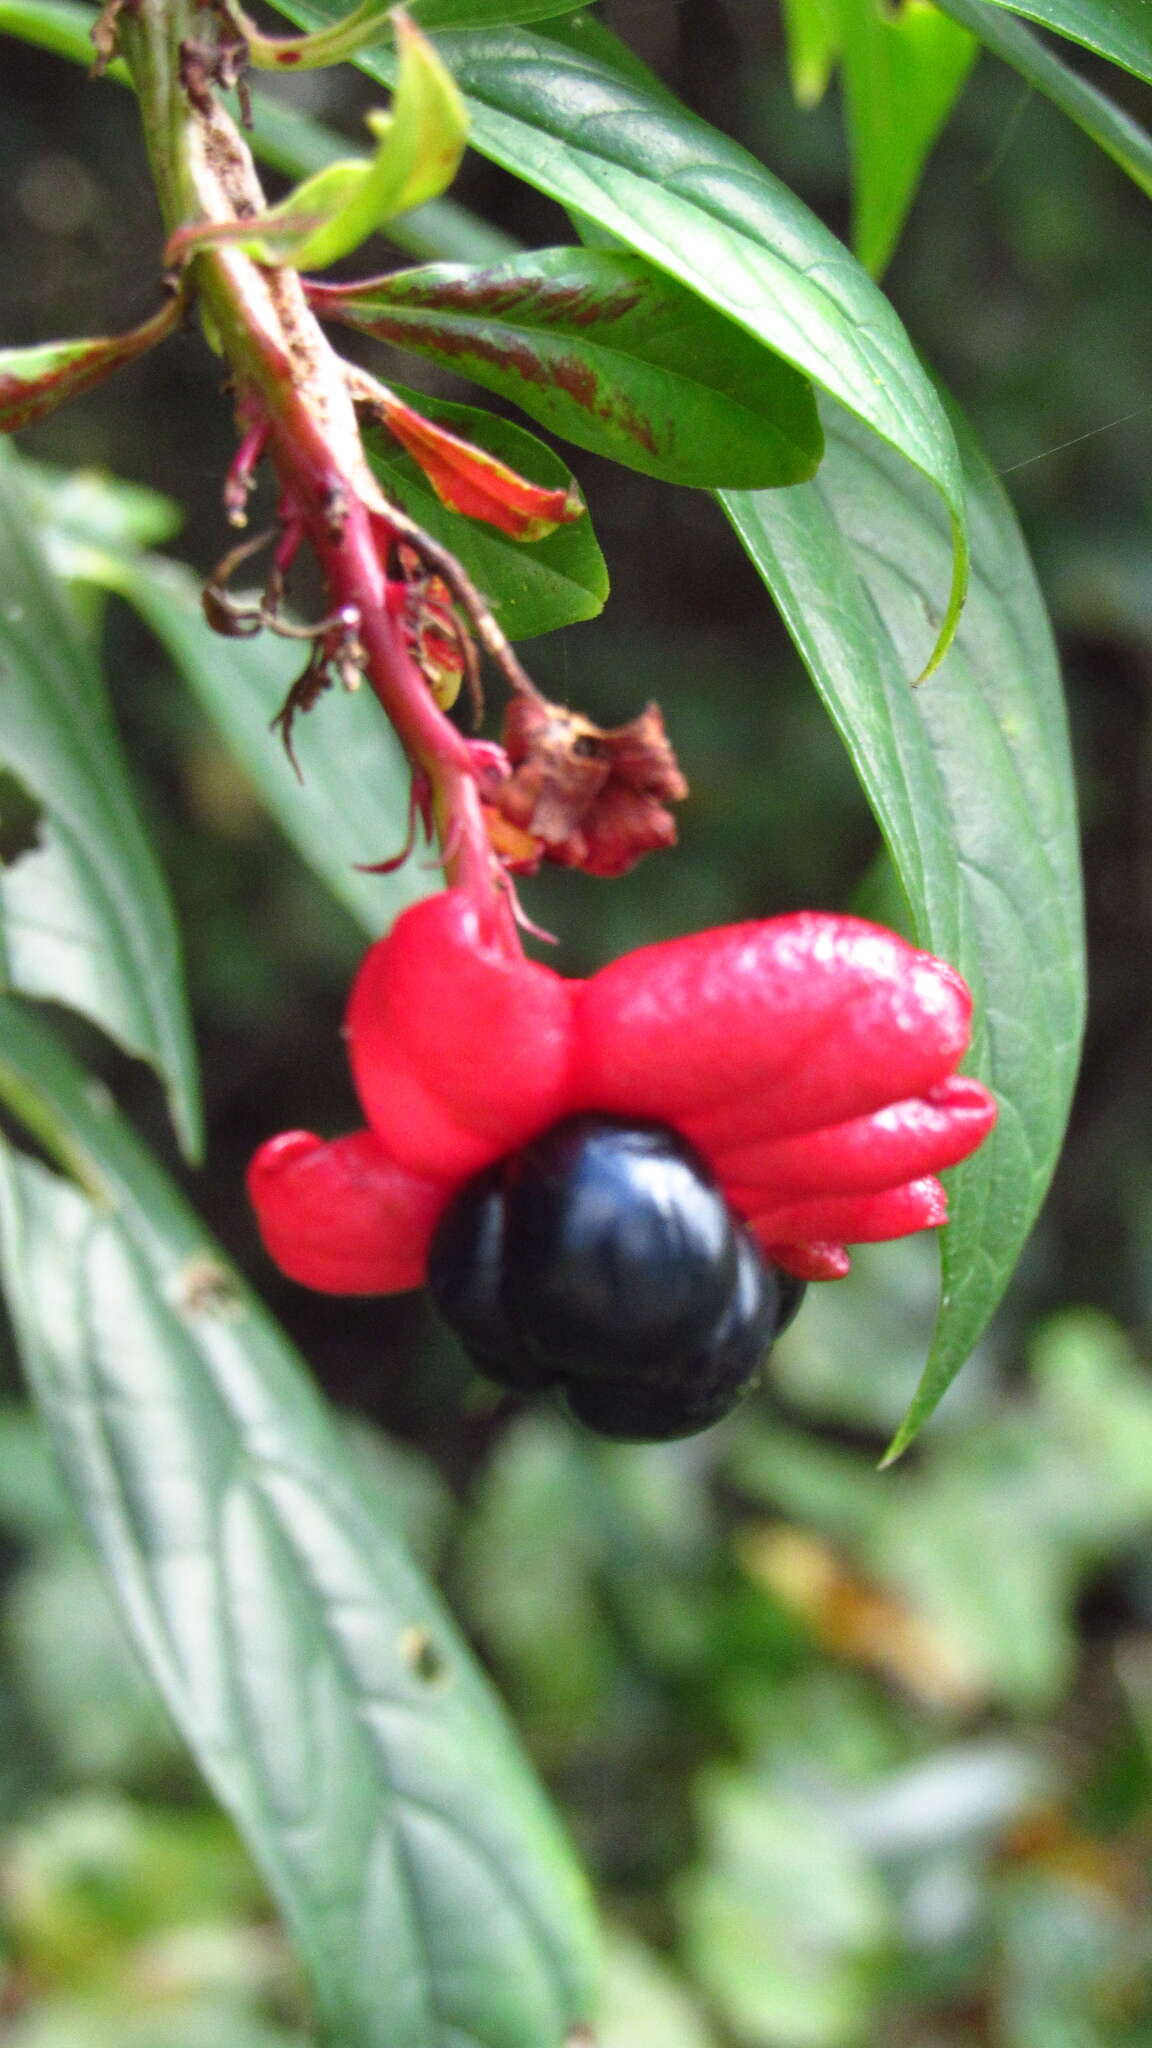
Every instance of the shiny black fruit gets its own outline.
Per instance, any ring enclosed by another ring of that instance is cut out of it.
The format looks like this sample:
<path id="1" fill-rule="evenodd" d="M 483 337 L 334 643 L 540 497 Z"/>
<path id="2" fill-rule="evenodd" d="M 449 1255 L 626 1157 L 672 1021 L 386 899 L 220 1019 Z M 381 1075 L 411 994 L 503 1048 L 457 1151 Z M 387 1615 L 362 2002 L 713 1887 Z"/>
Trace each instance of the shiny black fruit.
<path id="1" fill-rule="evenodd" d="M 746 1390 L 770 1345 L 797 1305 L 804 1288 L 770 1266 L 726 1203 L 705 1162 L 681 1137 L 661 1125 L 636 1125 L 619 1118 L 587 1115 L 566 1119 L 468 1184 L 449 1207 L 434 1234 L 429 1281 L 439 1308 L 481 1371 L 510 1388 L 525 1389 L 560 1383 L 575 1415 L 589 1427 L 620 1438 L 655 1440 L 690 1434 L 718 1420 Z"/>
<path id="2" fill-rule="evenodd" d="M 595 1382 L 570 1382 L 565 1390 L 571 1412 L 586 1426 L 606 1436 L 633 1441 L 668 1440 L 694 1434 L 721 1420 L 748 1391 L 779 1328 L 780 1292 L 775 1271 L 768 1266 L 751 1237 L 737 1224 L 737 1278 L 725 1309 L 703 1345 L 682 1360 L 671 1359 L 659 1377 L 622 1374 Z"/>
<path id="3" fill-rule="evenodd" d="M 554 1364 L 563 1379 L 594 1380 L 653 1376 L 660 1380 L 695 1356 L 726 1309 L 738 1276 L 736 1222 L 703 1161 L 680 1137 L 663 1127 L 632 1125 L 602 1117 L 582 1116 L 563 1120 L 524 1148 L 506 1167 L 505 1299 L 533 1354 Z"/>
<path id="4" fill-rule="evenodd" d="M 434 1234 L 429 1257 L 429 1286 L 441 1315 L 457 1335 L 475 1365 L 486 1376 L 511 1389 L 528 1390 L 551 1385 L 557 1374 L 534 1361 L 503 1303 L 506 1162 L 502 1161 L 473 1178 L 460 1192 L 443 1215 Z"/>

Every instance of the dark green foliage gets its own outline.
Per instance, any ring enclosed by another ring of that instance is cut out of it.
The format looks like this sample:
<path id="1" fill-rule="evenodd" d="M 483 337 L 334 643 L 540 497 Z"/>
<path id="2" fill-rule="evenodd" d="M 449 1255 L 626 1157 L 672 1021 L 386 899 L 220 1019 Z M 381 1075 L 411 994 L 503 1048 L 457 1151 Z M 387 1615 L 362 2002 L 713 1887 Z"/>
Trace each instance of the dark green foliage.
<path id="1" fill-rule="evenodd" d="M 511 634 L 567 628 L 531 650 L 542 685 L 613 724 L 659 695 L 694 789 L 679 849 L 614 887 L 552 874 L 524 889 L 577 972 L 655 936 L 816 901 L 915 925 L 981 984 L 988 1027 L 977 1051 L 1008 1105 L 996 1149 L 955 1177 L 946 1308 L 919 1413 L 930 1407 L 1000 1292 L 1050 1171 L 1071 1076 L 1079 997 L 1070 789 L 1049 648 L 1011 514 L 963 432 L 977 575 L 952 655 L 912 690 L 946 622 L 961 468 L 922 348 L 1013 487 L 1064 642 L 1083 779 L 1097 994 L 1079 1123 L 1015 1292 L 913 1455 L 881 1478 L 874 1466 L 906 1412 L 935 1324 L 935 1252 L 922 1243 L 861 1254 L 852 1280 L 811 1294 L 763 1390 L 709 1438 L 652 1450 L 597 1444 L 556 1411 L 486 1402 L 415 1301 L 331 1307 L 269 1278 L 238 1197 L 244 1159 L 270 1129 L 349 1122 L 338 1015 L 357 947 L 436 877 L 357 873 L 403 841 L 407 773 L 366 696 L 329 695 L 297 730 L 303 789 L 266 729 L 298 664 L 293 650 L 207 636 L 165 505 L 94 479 L 62 497 L 49 472 L 4 465 L 12 588 L 33 578 L 34 634 L 6 617 L 5 903 L 55 950 L 10 1014 L 5 1253 L 24 1344 L 135 1634 L 297 1936 L 305 1987 L 246 1855 L 205 1803 L 167 1713 L 127 1647 L 14 1385 L 0 1415 L 3 2015 L 14 2048 L 311 2048 L 312 2043 L 553 2048 L 592 1995 L 580 1885 L 425 1574 L 436 1574 L 494 1674 L 592 1869 L 609 1927 L 605 2048 L 1145 2048 L 1152 2026 L 1146 1906 L 1152 1746 L 1149 1654 L 1152 1426 L 1142 1334 L 1152 1313 L 1145 683 L 1150 654 L 1147 225 L 1148 147 L 1137 89 L 979 0 L 946 6 L 1032 84 L 985 63 L 926 168 L 890 283 L 908 332 L 815 216 L 848 223 L 835 110 L 793 111 L 772 11 L 690 5 L 645 30 L 692 117 L 594 22 L 525 29 L 543 10 L 441 7 L 487 151 L 538 187 L 518 197 L 477 163 L 461 196 L 502 216 L 500 230 L 448 209 L 396 225 L 397 247 L 433 264 L 513 259 L 510 239 L 557 242 L 575 230 L 699 296 L 701 319 L 832 392 L 828 459 L 810 484 L 727 504 L 784 614 L 833 726 L 706 500 L 578 459 L 614 590 L 587 525 L 521 554 L 496 538 L 475 570 Z M 155 225 L 138 200 L 130 103 L 21 47 L 20 36 L 84 56 L 88 11 L 45 0 L 0 0 L 5 344 L 125 330 L 155 303 Z M 229 448 L 216 361 L 187 337 L 27 437 L 42 462 L 105 464 L 189 501 L 188 552 L 204 571 L 224 545 L 216 488 Z M 110 1192 L 84 1121 L 141 1155 L 92 1090 L 103 1079 L 164 1149 L 151 1061 L 192 1123 L 186 1028 L 160 866 L 180 910 L 208 1081 L 210 1165 L 196 1192 L 216 1231 L 272 1292 L 325 1392 L 385 1426 L 335 1430 L 287 1345 L 237 1295 L 153 1163 Z M 474 1892 L 454 1849 L 356 1916 L 395 1813 L 416 1840 L 446 1797 L 470 1841 L 496 1845 Z M 1016 9 L 1147 77 L 1143 7 L 1109 4 Z M 256 127 L 294 176 L 347 147 L 304 115 L 263 106 Z M 10 702 L 46 667 L 65 678 L 73 710 L 28 760 Z M 92 1078 L 69 1096 L 28 996 L 80 1009 L 118 1044 L 64 1023 Z M 366 1680 L 375 1655 L 419 1710 L 396 1734 Z M 99 646 L 140 786 L 131 791 L 105 734 Z M 94 919 L 111 974 L 90 1001 L 74 968 Z M 338 1500 L 361 1532 L 357 1562 L 312 1515 Z M 51 855 L 73 815 L 98 863 Z M 77 227 L 41 193 L 86 194 L 97 202 Z M 698 114 L 759 151 L 764 172 Z M 1128 184 L 1046 95 L 1131 174 Z M 75 1182 L 23 1152 L 30 1136 Z"/>

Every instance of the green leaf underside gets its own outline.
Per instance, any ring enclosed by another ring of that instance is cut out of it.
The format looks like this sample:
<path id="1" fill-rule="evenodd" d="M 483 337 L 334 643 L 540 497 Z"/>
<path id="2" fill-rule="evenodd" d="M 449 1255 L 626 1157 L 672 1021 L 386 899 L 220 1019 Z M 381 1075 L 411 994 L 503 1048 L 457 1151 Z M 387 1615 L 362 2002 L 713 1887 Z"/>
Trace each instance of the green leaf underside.
<path id="1" fill-rule="evenodd" d="M 992 0 L 992 4 L 1003 6 L 1081 44 L 1145 80 L 1152 82 L 1152 11 L 1147 0 Z"/>
<path id="2" fill-rule="evenodd" d="M 200 1142 L 200 1104 L 194 1051 L 185 1005 L 178 937 L 163 878 L 139 818 L 95 658 L 35 538 L 36 513 L 14 452 L 0 449 L 0 681 L 5 715 L 0 723 L 0 759 L 42 808 L 36 845 L 12 862 L 0 879 L 8 987 L 69 1006 L 94 1021 L 128 1052 L 149 1062 L 166 1085 L 173 1119 L 185 1150 L 194 1155 Z"/>
<path id="3" fill-rule="evenodd" d="M 796 197 L 742 148 L 679 106 L 578 47 L 563 24 L 547 36 L 527 30 L 457 32 L 439 39 L 438 47 L 468 102 L 473 146 L 565 206 L 585 215 L 737 322 L 857 415 L 929 477 L 947 504 L 956 538 L 955 555 L 939 595 L 935 628 L 916 661 L 921 669 L 951 635 L 962 599 L 967 555 L 959 458 L 946 417 L 894 311 L 853 258 Z M 304 27 L 323 25 L 339 10 L 328 0 L 281 0 L 281 10 Z M 377 50 L 358 57 L 359 66 L 387 84 L 396 68 L 389 52 Z"/>
<path id="4" fill-rule="evenodd" d="M 14 1322 L 32 1384 L 135 1641 L 216 1793 L 236 1821 L 282 1908 L 313 1981 L 324 2041 L 359 2048 L 559 2048 L 569 2026 L 588 2017 L 593 1985 L 593 1939 L 582 1881 L 490 1693 L 433 1590 L 406 1559 L 380 1494 L 367 1491 L 297 1357 L 229 1270 L 156 1166 L 37 1021 L 10 999 L 0 1001 L 0 1091 L 71 1156 L 96 1200 L 4 1147 L 0 1160 L 4 1260 Z"/>
<path id="5" fill-rule="evenodd" d="M 943 1235 L 943 1292 L 933 1352 L 895 1445 L 902 1448 L 929 1415 L 977 1340 L 1005 1288 L 1046 1189 L 1061 1142 L 1076 1070 L 1083 1009 L 1083 956 L 1075 804 L 1061 689 L 1048 624 L 1013 514 L 995 479 L 965 441 L 973 537 L 973 582 L 956 643 L 940 669 L 915 691 L 908 687 L 910 650 L 919 644 L 949 540 L 930 494 L 879 444 L 841 414 L 828 420 L 828 452 L 817 481 L 785 493 L 725 496 L 726 510 L 770 589 L 856 767 L 910 902 L 919 941 L 964 972 L 977 1000 L 970 1068 L 996 1090 L 1001 1114 L 994 1136 L 949 1177 L 951 1221 Z"/>
<path id="6" fill-rule="evenodd" d="M 802 480 L 814 473 L 823 443 L 810 384 L 697 297 L 639 258 L 619 252 L 564 247 L 541 251 L 484 269 L 448 264 L 399 273 L 320 308 L 401 348 L 414 349 L 516 403 L 546 427 L 579 445 L 667 481 L 694 486 L 761 488 Z"/>
<path id="7" fill-rule="evenodd" d="M 443 507 L 418 465 L 382 432 L 370 429 L 365 437 L 371 464 L 384 489 L 432 536 L 453 551 L 486 598 L 509 640 L 528 638 L 597 616 L 608 594 L 607 569 L 587 515 L 533 543 L 517 542 L 494 528 Z M 393 383 L 389 387 L 426 416 L 486 450 L 534 482 L 551 488 L 570 485 L 571 474 L 561 459 L 524 429 L 472 407 L 435 399 Z"/>
<path id="8" fill-rule="evenodd" d="M 870 0 L 838 0 L 843 76 L 853 160 L 854 247 L 861 262 L 873 275 L 880 273 L 890 257 L 919 184 L 924 164 L 965 82 L 979 47 L 974 39 L 925 0 L 907 0 L 892 12 Z"/>
<path id="9" fill-rule="evenodd" d="M 1002 8 L 985 0 L 937 0 L 937 4 L 952 18 L 972 30 L 992 53 L 1004 60 L 1065 113 L 1122 168 L 1147 195 L 1152 197 L 1152 136 L 1124 110 L 1064 62 L 1044 41 Z"/>

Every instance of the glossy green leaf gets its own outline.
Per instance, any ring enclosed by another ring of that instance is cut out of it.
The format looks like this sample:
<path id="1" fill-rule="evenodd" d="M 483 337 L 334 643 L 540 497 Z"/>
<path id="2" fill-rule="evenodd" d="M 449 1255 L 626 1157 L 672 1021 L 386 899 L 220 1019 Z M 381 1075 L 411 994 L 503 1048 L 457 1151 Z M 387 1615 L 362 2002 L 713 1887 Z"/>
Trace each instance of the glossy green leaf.
<path id="1" fill-rule="evenodd" d="M 178 937 L 165 885 L 139 817 L 96 659 L 38 543 L 34 507 L 13 451 L 0 449 L 0 665 L 4 694 L 0 760 L 41 808 L 34 845 L 12 861 L 0 879 L 6 985 L 23 993 L 65 1004 L 92 1019 L 125 1049 L 150 1063 L 164 1081 L 181 1142 L 191 1154 L 199 1147 L 200 1113 L 195 1058 L 185 1006 Z"/>
<path id="2" fill-rule="evenodd" d="M 390 33 L 391 7 L 380 0 L 362 0 L 362 5 L 296 46 L 289 55 L 281 40 L 256 35 L 248 38 L 252 64 L 266 69 L 313 68 L 339 63 L 355 55 L 359 46 L 385 39 Z M 456 28 L 494 27 L 515 23 L 536 22 L 575 12 L 585 0 L 413 0 L 403 9 L 407 18 L 429 32 Z"/>
<path id="3" fill-rule="evenodd" d="M 502 629 L 511 641 L 527 638 L 598 615 L 608 594 L 607 569 L 587 515 L 531 544 L 513 540 L 491 527 L 452 512 L 442 505 L 418 465 L 382 434 L 371 431 L 365 437 L 373 469 L 386 491 L 434 538 L 452 550 L 490 604 Z M 392 386 L 430 418 L 485 449 L 534 482 L 554 488 L 571 484 L 571 475 L 559 457 L 523 429 L 481 411 Z"/>
<path id="4" fill-rule="evenodd" d="M 411 0 L 408 11 L 421 26 L 436 33 L 455 28 L 479 28 L 536 22 L 574 13 L 585 4 L 585 0 Z"/>
<path id="5" fill-rule="evenodd" d="M 473 145 L 565 206 L 587 216 L 734 320 L 842 403 L 932 481 L 948 507 L 955 538 L 954 556 L 940 593 L 938 634 L 921 657 L 921 666 L 951 637 L 964 589 L 966 548 L 959 458 L 946 416 L 893 309 L 848 252 L 796 198 L 747 152 L 661 93 L 652 91 L 582 47 L 578 33 L 561 26 L 546 36 L 526 30 L 461 32 L 441 38 L 438 47 L 467 99 Z M 330 0 L 282 0 L 283 11 L 307 27 L 331 19 Z M 394 66 L 386 51 L 362 54 L 360 66 L 387 82 Z"/>
<path id="6" fill-rule="evenodd" d="M 545 426 L 579 445 L 664 480 L 689 485 L 764 488 L 810 477 L 824 445 L 810 384 L 692 293 L 635 255 L 596 249 L 562 248 L 536 252 L 484 270 L 446 264 L 393 274 L 363 286 L 320 290 L 318 310 L 402 348 L 418 351 L 519 405 Z"/>
<path id="7" fill-rule="evenodd" d="M 33 424 L 157 344 L 178 326 L 183 315 L 177 301 L 169 300 L 153 318 L 124 335 L 76 341 L 62 341 L 0 351 L 0 432 L 9 433 Z"/>
<path id="8" fill-rule="evenodd" d="M 956 21 L 971 30 L 989 50 L 1016 69 L 1029 83 L 1045 95 L 1084 130 L 1122 168 L 1147 195 L 1152 196 L 1152 136 L 1124 110 L 1059 57 L 1042 39 L 990 0 L 937 0 L 937 4 Z"/>
<path id="9" fill-rule="evenodd" d="M 406 906 L 437 886 L 437 878 L 417 854 L 393 875 L 366 875 L 355 864 L 376 862 L 400 849 L 407 827 L 410 782 L 406 761 L 383 710 L 369 690 L 348 693 L 335 686 L 311 712 L 297 718 L 292 737 L 300 772 L 298 777 L 272 724 L 306 658 L 303 644 L 264 633 L 254 638 L 224 639 L 206 625 L 198 578 L 185 566 L 133 546 L 150 508 L 136 501 L 145 496 L 116 481 L 57 473 L 38 467 L 31 472 L 52 559 L 61 575 L 116 593 L 134 607 L 160 641 L 302 858 L 371 937 L 379 936 Z"/>
<path id="10" fill-rule="evenodd" d="M 925 162 L 966 80 L 978 50 L 976 40 L 927 0 L 906 0 L 891 9 L 872 0 L 837 0 L 841 37 L 840 54 L 853 167 L 853 243 L 859 259 L 874 276 L 882 271 L 891 255 L 919 184 Z"/>
<path id="11" fill-rule="evenodd" d="M 434 1591 L 405 1556 L 378 1485 L 366 1485 L 301 1364 L 132 1135 L 29 1013 L 10 999 L 0 1007 L 0 1092 L 77 1173 L 86 1192 L 4 1147 L 0 1162 L 4 1262 L 11 1310 L 27 1373 L 133 1638 L 216 1794 L 239 1826 L 286 1918 L 311 1978 L 324 2042 L 338 2048 L 557 2048 L 588 2014 L 594 1991 L 594 1940 L 583 1883 L 492 1696 Z"/>
<path id="12" fill-rule="evenodd" d="M 1152 11 L 1147 0 L 992 0 L 992 4 L 1004 6 L 1090 49 L 1152 83 Z"/>
<path id="13" fill-rule="evenodd" d="M 907 682 L 927 630 L 949 539 L 929 497 L 879 444 L 841 416 L 829 422 L 829 451 L 817 481 L 789 492 L 727 497 L 728 512 L 770 589 L 854 762 L 908 897 L 920 942 L 960 968 L 974 990 L 977 1020 L 969 1066 L 995 1090 L 1001 1106 L 997 1130 L 973 1158 L 949 1175 L 952 1218 L 944 1234 L 942 1302 L 932 1355 L 896 1443 L 902 1447 L 932 1410 L 976 1341 L 1005 1289 L 1048 1184 L 1065 1128 L 1082 1027 L 1084 969 L 1075 805 L 1061 688 L 1047 619 L 1010 505 L 977 453 L 965 448 L 974 548 L 974 581 L 955 646 L 938 672 L 913 691 Z"/>

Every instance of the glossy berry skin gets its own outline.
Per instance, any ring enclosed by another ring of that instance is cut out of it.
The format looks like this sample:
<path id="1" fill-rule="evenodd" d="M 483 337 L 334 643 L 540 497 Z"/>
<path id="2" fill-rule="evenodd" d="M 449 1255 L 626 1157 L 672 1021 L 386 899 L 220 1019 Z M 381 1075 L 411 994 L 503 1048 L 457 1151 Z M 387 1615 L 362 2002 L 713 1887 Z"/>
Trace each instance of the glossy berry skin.
<path id="1" fill-rule="evenodd" d="M 745 1391 L 804 1288 L 773 1270 L 727 1205 L 707 1166 L 691 1146 L 668 1127 L 588 1114 L 563 1119 L 512 1156 L 474 1178 L 449 1206 L 433 1237 L 429 1278 L 437 1303 L 480 1369 L 506 1386 L 525 1389 L 559 1383 L 578 1419 L 604 1435 L 633 1440 L 659 1440 L 690 1434 L 719 1420 Z"/>
<path id="2" fill-rule="evenodd" d="M 428 1284 L 440 1311 L 481 1373 L 516 1391 L 538 1389 L 552 1385 L 557 1374 L 533 1359 L 503 1300 L 505 1242 L 505 1162 L 499 1162 L 468 1182 L 444 1213 L 434 1233 L 429 1258 Z"/>

